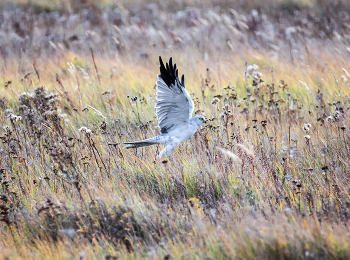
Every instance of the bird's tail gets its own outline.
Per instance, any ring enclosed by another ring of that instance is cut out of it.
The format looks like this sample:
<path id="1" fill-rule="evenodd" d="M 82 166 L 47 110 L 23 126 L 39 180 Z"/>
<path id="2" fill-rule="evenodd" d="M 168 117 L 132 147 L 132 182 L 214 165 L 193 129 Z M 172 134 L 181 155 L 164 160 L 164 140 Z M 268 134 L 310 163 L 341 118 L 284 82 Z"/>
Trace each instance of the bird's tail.
<path id="1" fill-rule="evenodd" d="M 123 144 L 127 145 L 122 148 L 124 149 L 137 148 L 142 147 L 149 146 L 151 145 L 163 143 L 161 136 L 156 136 L 156 137 L 134 142 L 127 142 L 123 143 Z"/>

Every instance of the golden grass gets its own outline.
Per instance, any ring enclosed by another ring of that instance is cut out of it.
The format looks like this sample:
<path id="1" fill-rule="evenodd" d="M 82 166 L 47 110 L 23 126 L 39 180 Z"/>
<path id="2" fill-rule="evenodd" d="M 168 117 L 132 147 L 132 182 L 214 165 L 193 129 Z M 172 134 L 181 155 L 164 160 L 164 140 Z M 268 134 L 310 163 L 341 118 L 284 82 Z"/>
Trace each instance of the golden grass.
<path id="1" fill-rule="evenodd" d="M 317 232 L 327 232 L 323 227 L 298 227 L 298 225 L 316 225 L 312 216 L 302 220 L 298 215 L 282 216 L 285 210 L 301 211 L 308 215 L 313 211 L 304 199 L 295 193 L 292 182 L 283 180 L 283 176 L 288 174 L 292 179 L 301 179 L 303 197 L 308 193 L 307 185 L 317 185 L 313 204 L 321 203 L 318 194 L 325 193 L 336 206 L 340 195 L 330 193 L 328 182 L 321 177 L 323 162 L 319 152 L 325 144 L 336 149 L 345 149 L 342 136 L 338 136 L 337 123 L 325 123 L 321 126 L 316 120 L 317 111 L 315 98 L 318 88 L 313 81 L 318 77 L 323 79 L 326 103 L 338 100 L 334 93 L 340 89 L 342 98 L 349 94 L 346 82 L 335 85 L 333 77 L 320 68 L 311 66 L 300 70 L 287 63 L 274 62 L 274 79 L 284 79 L 289 87 L 285 92 L 295 93 L 304 107 L 293 112 L 285 104 L 281 104 L 281 124 L 273 119 L 276 115 L 269 111 L 256 115 L 258 131 L 265 131 L 260 122 L 264 120 L 269 121 L 266 130 L 269 136 L 276 138 L 276 156 L 286 156 L 287 167 L 279 159 L 274 162 L 282 186 L 277 185 L 270 173 L 265 171 L 261 163 L 260 149 L 268 149 L 268 142 L 260 143 L 265 133 L 257 134 L 253 127 L 254 104 L 249 108 L 250 120 L 240 113 L 246 102 L 240 101 L 241 107 L 230 107 L 235 123 L 228 128 L 230 135 L 240 129 L 245 145 L 254 144 L 258 156 L 252 166 L 242 169 L 238 164 L 232 164 L 212 148 L 216 146 L 231 147 L 236 154 L 235 139 L 227 139 L 225 129 L 221 125 L 225 121 L 214 121 L 210 123 L 218 126 L 218 132 L 207 126 L 196 137 L 183 144 L 174 152 L 172 160 L 164 167 L 160 162 L 154 163 L 157 148 L 147 148 L 137 151 L 114 150 L 114 146 L 106 145 L 106 137 L 98 127 L 104 120 L 92 110 L 82 112 L 87 105 L 97 108 L 106 118 L 108 136 L 116 143 L 155 135 L 157 131 L 154 115 L 154 81 L 157 70 L 157 57 L 152 55 L 149 61 L 139 61 L 135 63 L 121 59 L 108 61 L 97 59 L 96 63 L 100 74 L 101 86 L 92 69 L 87 80 L 82 75 L 62 74 L 67 68 L 66 62 L 79 63 L 86 67 L 93 68 L 92 59 L 71 54 L 54 61 L 46 60 L 45 64 L 37 63 L 41 84 L 49 87 L 51 91 L 63 93 L 63 89 L 54 81 L 57 72 L 71 102 L 61 96 L 61 108 L 73 105 L 79 111 L 62 110 L 68 114 L 62 124 L 66 135 L 85 140 L 78 130 L 82 125 L 94 130 L 92 139 L 108 168 L 105 172 L 100 159 L 84 148 L 75 152 L 77 157 L 88 156 L 88 169 L 78 161 L 76 166 L 82 173 L 86 172 L 81 190 L 84 199 L 98 198 L 109 205 L 116 203 L 131 205 L 137 213 L 143 215 L 147 204 L 156 200 L 147 186 L 147 178 L 163 184 L 165 190 L 179 202 L 184 200 L 177 196 L 171 183 L 176 179 L 183 180 L 188 195 L 201 198 L 201 190 L 197 183 L 211 181 L 219 190 L 206 191 L 219 197 L 224 193 L 234 194 L 239 193 L 254 194 L 254 207 L 264 209 L 270 202 L 274 210 L 267 214 L 277 220 L 253 220 L 241 222 L 239 216 L 236 223 L 225 222 L 233 233 L 222 232 L 205 215 L 205 201 L 198 205 L 197 217 L 190 221 L 193 230 L 187 234 L 188 244 L 179 238 L 178 242 L 167 244 L 164 249 L 157 249 L 154 254 L 164 255 L 169 253 L 173 258 L 182 258 L 179 252 L 188 251 L 189 256 L 199 254 L 226 257 L 232 256 L 250 259 L 266 250 L 276 253 L 291 248 L 311 253 L 313 247 L 317 247 Z M 109 252 L 122 256 L 141 257 L 142 251 L 129 255 L 125 249 L 115 252 L 115 246 L 109 242 L 103 246 L 92 247 L 88 241 L 70 243 L 65 239 L 56 242 L 40 239 L 35 249 L 28 244 L 30 237 L 22 227 L 18 230 L 13 227 L 13 232 L 3 230 L 2 253 L 12 258 L 48 258 L 52 259 L 77 258 L 82 254 L 88 259 L 98 259 Z M 48 196 L 55 201 L 65 201 L 68 207 L 81 207 L 76 191 L 68 194 L 63 182 L 55 185 L 53 173 L 46 173 L 45 162 L 35 165 L 35 161 L 44 160 L 49 167 L 51 159 L 47 153 L 36 159 L 37 153 L 28 155 L 27 160 L 34 162 L 28 168 L 29 173 L 23 173 L 24 165 L 13 159 L 12 175 L 17 174 L 22 180 L 26 193 L 21 192 L 20 187 L 13 183 L 11 190 L 19 194 L 26 210 L 35 217 L 38 204 L 43 203 Z M 225 94 L 225 90 L 216 85 L 214 93 L 206 88 L 204 102 L 201 96 L 200 74 L 204 75 L 207 67 L 203 64 L 194 64 L 189 57 L 173 55 L 179 60 L 180 73 L 187 67 L 192 68 L 186 71 L 186 85 L 201 101 L 200 107 L 207 118 L 220 118 L 223 104 L 222 98 L 219 105 L 211 105 L 212 97 L 217 94 Z M 3 91 L 3 96 L 10 101 L 8 107 L 16 110 L 16 96 L 23 91 L 29 91 L 40 83 L 34 71 L 21 85 L 22 76 L 14 62 L 4 74 L 11 75 L 12 84 Z M 226 86 L 235 79 L 239 100 L 244 96 L 244 60 L 235 59 L 228 61 L 223 58 L 220 62 L 222 77 L 222 86 Z M 328 246 L 334 245 L 327 254 L 336 254 L 347 247 L 341 229 L 338 225 L 320 237 Z M 141 123 L 152 121 L 147 131 L 140 130 L 135 103 L 127 100 L 128 95 L 146 99 L 146 103 L 138 103 Z M 288 143 L 289 138 L 298 140 L 298 148 L 304 155 L 295 159 L 280 149 L 292 149 L 293 142 Z M 250 206 L 244 206 L 250 199 L 246 202 L 236 201 L 230 206 L 244 216 Z M 339 64 L 328 62 L 327 70 L 332 71 L 337 79 L 343 74 Z M 270 194 L 279 193 L 281 188 L 290 201 L 270 201 Z M 126 181 L 135 174 L 144 176 L 145 186 L 140 190 L 139 184 Z M 342 181 L 335 172 L 331 181 L 346 192 L 347 183 Z M 256 55 L 250 62 L 261 64 L 270 58 Z M 55 133 L 51 122 L 43 123 L 42 131 Z M 315 168 L 315 177 L 306 176 L 302 169 Z M 213 83 L 219 78 L 212 65 L 210 77 Z M 302 131 L 303 123 L 311 123 L 312 127 L 309 133 Z M 206 245 L 200 253 L 196 249 L 198 241 L 205 241 Z M 209 152 L 202 144 L 201 138 L 209 138 Z M 304 134 L 310 134 L 312 147 L 304 141 Z M 117 67 L 116 75 L 111 79 L 109 74 L 112 67 Z M 306 83 L 312 94 L 308 94 L 300 80 Z M 50 179 L 45 186 L 42 179 L 48 174 Z M 338 159 L 344 161 L 343 167 L 348 164 L 348 157 Z M 228 186 L 219 192 L 223 180 Z M 81 99 L 77 87 L 76 78 L 80 83 Z M 288 98 L 279 88 L 280 98 Z M 298 240 L 298 229 L 303 230 L 302 237 Z M 201 175 L 204 170 L 213 180 Z M 38 186 L 32 183 L 34 179 L 43 184 Z M 263 75 L 268 78 L 269 71 L 265 68 Z M 8 122 L 3 111 L 2 122 Z M 111 94 L 101 96 L 107 90 L 111 90 Z M 119 126 L 112 122 L 119 117 Z M 169 214 L 179 214 L 169 208 Z M 290 227 L 283 227 L 291 219 Z M 304 240 L 309 236 L 311 245 Z M 120 136 L 111 133 L 120 131 Z M 246 228 L 254 230 L 246 233 Z M 248 125 L 251 130 L 244 131 Z M 54 140 L 56 135 L 49 134 Z M 128 201 L 123 203 L 123 197 Z M 333 232 L 338 232 L 334 238 Z M 213 156 L 217 158 L 214 163 Z M 259 209 L 256 214 L 261 214 Z"/>
<path id="2" fill-rule="evenodd" d="M 283 41 L 278 50 L 250 47 L 236 38 L 231 47 L 225 42 L 216 49 L 202 35 L 192 41 L 203 45 L 173 45 L 154 48 L 151 43 L 145 41 L 143 49 L 126 34 L 128 28 L 122 28 L 125 46 L 112 56 L 93 45 L 94 60 L 88 48 L 58 47 L 58 41 L 41 54 L 26 56 L 8 56 L 1 65 L 0 83 L 2 90 L 0 97 L 0 179 L 0 245 L 1 259 L 166 259 L 349 259 L 349 201 L 349 94 L 350 70 L 346 48 L 335 40 L 331 44 L 324 40 L 287 43 Z M 171 55 L 176 62 L 180 73 L 185 73 L 185 84 L 196 104 L 195 110 L 204 115 L 208 121 L 194 136 L 176 148 L 169 160 L 163 163 L 154 159 L 160 147 L 149 147 L 136 150 L 122 150 L 122 142 L 150 137 L 159 133 L 155 116 L 155 82 L 158 71 L 158 54 L 166 61 Z M 245 78 L 255 63 L 262 76 Z M 248 38 L 250 32 L 244 31 L 244 35 Z"/>

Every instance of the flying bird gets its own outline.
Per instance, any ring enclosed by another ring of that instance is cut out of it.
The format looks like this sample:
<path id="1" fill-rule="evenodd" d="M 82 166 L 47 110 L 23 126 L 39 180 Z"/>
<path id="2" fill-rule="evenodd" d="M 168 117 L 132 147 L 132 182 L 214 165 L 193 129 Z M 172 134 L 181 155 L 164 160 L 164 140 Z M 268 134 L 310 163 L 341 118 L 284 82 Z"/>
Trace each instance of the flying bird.
<path id="1" fill-rule="evenodd" d="M 169 65 L 167 62 L 165 67 L 162 60 L 159 56 L 160 68 L 160 74 L 158 75 L 156 84 L 157 90 L 156 98 L 157 102 L 155 108 L 161 134 L 155 137 L 144 140 L 133 142 L 126 142 L 124 149 L 136 148 L 158 144 L 162 144 L 166 147 L 158 154 L 157 158 L 161 158 L 164 156 L 169 156 L 176 147 L 182 142 L 194 135 L 195 133 L 202 124 L 206 122 L 204 116 L 200 115 L 192 116 L 194 108 L 194 103 L 189 94 L 185 89 L 184 74 L 181 78 L 181 82 L 178 76 L 178 69 L 175 64 L 172 63 L 172 58 L 169 59 Z"/>

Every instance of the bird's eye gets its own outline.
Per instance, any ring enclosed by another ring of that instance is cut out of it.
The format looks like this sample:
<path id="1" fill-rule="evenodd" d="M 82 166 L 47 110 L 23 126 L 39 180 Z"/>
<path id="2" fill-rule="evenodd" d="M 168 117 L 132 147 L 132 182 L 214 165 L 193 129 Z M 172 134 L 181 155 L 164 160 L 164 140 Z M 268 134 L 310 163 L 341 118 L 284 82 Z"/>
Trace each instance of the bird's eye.
<path id="1" fill-rule="evenodd" d="M 200 118 L 201 121 L 203 121 L 203 118 Z"/>

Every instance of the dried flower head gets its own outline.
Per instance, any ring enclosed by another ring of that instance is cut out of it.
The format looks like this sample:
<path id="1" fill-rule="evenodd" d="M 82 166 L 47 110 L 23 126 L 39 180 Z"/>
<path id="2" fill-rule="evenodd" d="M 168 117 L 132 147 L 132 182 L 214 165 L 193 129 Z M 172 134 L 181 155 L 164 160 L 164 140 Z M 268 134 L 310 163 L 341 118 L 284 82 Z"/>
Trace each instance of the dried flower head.
<path id="1" fill-rule="evenodd" d="M 340 113 L 338 110 L 334 112 L 333 117 L 336 121 L 337 120 L 340 118 Z"/>
<path id="2" fill-rule="evenodd" d="M 257 71 L 255 71 L 252 73 L 252 77 L 255 79 L 260 79 L 262 77 L 262 73 Z"/>
<path id="3" fill-rule="evenodd" d="M 92 131 L 86 127 L 80 127 L 78 131 L 88 136 L 90 136 L 92 133 Z"/>
<path id="4" fill-rule="evenodd" d="M 13 122 L 16 122 L 22 120 L 22 117 L 20 116 L 16 116 L 15 114 L 11 113 L 7 115 L 7 118 Z"/>
<path id="5" fill-rule="evenodd" d="M 32 106 L 31 105 L 31 102 L 33 98 L 33 97 L 30 93 L 24 92 L 18 96 L 18 98 L 20 105 L 24 105 L 28 107 Z"/>
<path id="6" fill-rule="evenodd" d="M 211 102 L 212 105 L 215 105 L 220 102 L 220 99 L 216 97 L 214 98 L 213 99 Z"/>
<path id="7" fill-rule="evenodd" d="M 340 81 L 343 82 L 347 82 L 348 81 L 346 77 L 347 76 L 342 75 L 340 78 Z"/>
<path id="8" fill-rule="evenodd" d="M 248 75 L 252 75 L 252 73 L 258 69 L 259 69 L 259 66 L 255 64 L 247 66 L 247 73 Z"/>
<path id="9" fill-rule="evenodd" d="M 326 122 L 333 122 L 334 120 L 335 119 L 331 116 L 329 116 L 326 118 Z"/>
<path id="10" fill-rule="evenodd" d="M 226 112 L 230 111 L 229 110 L 229 107 L 226 103 L 226 105 L 222 107 L 222 110 Z"/>
<path id="11" fill-rule="evenodd" d="M 304 124 L 304 126 L 302 128 L 302 130 L 306 132 L 310 131 L 311 126 L 312 127 L 310 123 L 308 123 Z"/>
<path id="12" fill-rule="evenodd" d="M 109 95 L 111 92 L 111 90 L 107 90 L 103 92 L 102 95 Z"/>
<path id="13" fill-rule="evenodd" d="M 81 127 L 81 129 L 80 127 L 78 131 L 84 133 L 86 132 L 87 128 L 85 127 Z"/>
<path id="14" fill-rule="evenodd" d="M 246 76 L 245 80 L 247 80 L 251 75 L 255 81 L 256 81 L 262 77 L 262 73 L 258 72 L 259 66 L 255 64 L 247 66 L 246 71 Z"/>

